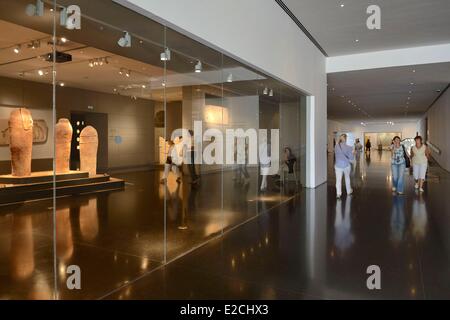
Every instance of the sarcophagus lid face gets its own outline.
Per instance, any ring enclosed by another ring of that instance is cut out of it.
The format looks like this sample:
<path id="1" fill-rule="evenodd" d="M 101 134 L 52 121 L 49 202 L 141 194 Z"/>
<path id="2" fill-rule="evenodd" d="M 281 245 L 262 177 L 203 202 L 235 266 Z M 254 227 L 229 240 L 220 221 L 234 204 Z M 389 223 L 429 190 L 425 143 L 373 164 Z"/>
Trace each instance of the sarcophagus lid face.
<path id="1" fill-rule="evenodd" d="M 73 130 L 69 120 L 64 118 L 58 120 L 58 122 L 55 127 L 55 131 L 56 155 L 56 173 L 65 173 L 70 171 L 70 157 L 72 136 Z"/>
<path id="2" fill-rule="evenodd" d="M 89 176 L 96 175 L 97 161 L 98 139 L 98 135 L 96 129 L 91 126 L 87 126 L 81 131 L 80 136 L 80 170 L 89 172 Z"/>
<path id="3" fill-rule="evenodd" d="M 11 160 L 12 170 L 12 175 L 22 177 L 31 175 L 31 162 L 32 154 L 33 132 L 33 120 L 30 112 L 25 108 L 18 108 L 11 112 L 9 121 L 10 141 Z"/>
<path id="4" fill-rule="evenodd" d="M 20 108 L 13 110 L 10 115 L 9 123 L 9 127 L 12 128 L 22 129 L 25 131 L 31 131 L 33 127 L 33 120 L 31 114 L 29 110 L 25 108 Z"/>
<path id="5" fill-rule="evenodd" d="M 71 142 L 72 138 L 72 135 L 73 131 L 72 126 L 69 120 L 65 118 L 61 118 L 56 125 L 55 129 L 56 133 L 56 143 L 64 143 Z"/>

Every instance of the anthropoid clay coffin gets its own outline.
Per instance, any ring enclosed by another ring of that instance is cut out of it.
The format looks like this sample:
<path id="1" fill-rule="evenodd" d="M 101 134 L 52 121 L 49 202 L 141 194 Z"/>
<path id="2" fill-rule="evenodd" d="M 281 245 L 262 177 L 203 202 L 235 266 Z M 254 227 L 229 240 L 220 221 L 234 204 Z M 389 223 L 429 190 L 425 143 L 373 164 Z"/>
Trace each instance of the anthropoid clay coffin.
<path id="1" fill-rule="evenodd" d="M 56 173 L 66 173 L 70 172 L 70 161 L 71 145 L 73 130 L 69 120 L 64 118 L 58 120 L 58 122 L 55 127 L 55 132 L 56 136 L 55 140 L 56 148 L 56 160 L 55 158 L 56 166 Z"/>
<path id="2" fill-rule="evenodd" d="M 81 131 L 80 136 L 80 170 L 82 171 L 89 172 L 89 176 L 93 176 L 96 175 L 97 161 L 98 139 L 98 135 L 96 129 L 91 126 L 87 126 Z"/>
<path id="3" fill-rule="evenodd" d="M 31 114 L 26 108 L 19 108 L 11 112 L 9 122 L 10 144 L 12 171 L 12 176 L 23 177 L 32 175 L 31 174 L 32 144 L 33 144 L 33 122 Z"/>

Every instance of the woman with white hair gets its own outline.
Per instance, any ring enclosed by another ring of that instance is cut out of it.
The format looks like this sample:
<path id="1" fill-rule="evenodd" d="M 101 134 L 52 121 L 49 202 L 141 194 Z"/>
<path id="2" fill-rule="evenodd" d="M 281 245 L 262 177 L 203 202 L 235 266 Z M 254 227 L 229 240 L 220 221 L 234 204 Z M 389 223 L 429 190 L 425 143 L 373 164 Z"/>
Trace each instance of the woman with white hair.
<path id="1" fill-rule="evenodd" d="M 351 169 L 351 164 L 354 159 L 353 149 L 346 144 L 347 138 L 347 134 L 342 134 L 339 139 L 339 141 L 335 148 L 335 164 L 336 184 L 336 188 L 337 198 L 340 199 L 342 194 L 342 176 L 344 175 L 345 179 L 346 189 L 347 195 L 351 195 L 353 192 L 351 185 L 350 175 Z"/>

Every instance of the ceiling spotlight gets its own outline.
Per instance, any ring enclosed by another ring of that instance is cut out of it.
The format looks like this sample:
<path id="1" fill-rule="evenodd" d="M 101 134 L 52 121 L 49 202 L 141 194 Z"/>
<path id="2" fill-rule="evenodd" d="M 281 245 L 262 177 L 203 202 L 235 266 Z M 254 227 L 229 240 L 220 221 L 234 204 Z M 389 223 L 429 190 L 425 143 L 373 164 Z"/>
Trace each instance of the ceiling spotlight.
<path id="1" fill-rule="evenodd" d="M 414 82 L 411 82 L 410 85 L 414 85 Z"/>
<path id="2" fill-rule="evenodd" d="M 117 43 L 121 47 L 131 47 L 131 35 L 126 31 L 123 32 L 123 37 L 120 38 Z"/>
<path id="3" fill-rule="evenodd" d="M 359 42 L 359 39 L 356 39 L 355 42 Z"/>
<path id="4" fill-rule="evenodd" d="M 198 73 L 202 72 L 202 65 L 201 61 L 198 61 L 196 65 L 195 66 L 195 72 Z"/>
<path id="5" fill-rule="evenodd" d="M 120 69 L 119 72 L 120 75 L 123 75 L 124 72 L 123 69 Z"/>
<path id="6" fill-rule="evenodd" d="M 89 67 L 93 68 L 94 67 L 94 63 L 91 59 L 89 62 Z"/>
<path id="7" fill-rule="evenodd" d="M 274 92 L 273 89 L 270 89 L 269 94 L 270 97 L 273 97 L 274 96 Z"/>
<path id="8" fill-rule="evenodd" d="M 68 41 L 67 38 L 63 37 L 60 39 L 62 43 L 66 43 Z"/>
<path id="9" fill-rule="evenodd" d="M 21 45 L 16 45 L 18 46 L 14 47 L 13 51 L 15 52 L 13 53 L 19 54 L 21 49 Z"/>
<path id="10" fill-rule="evenodd" d="M 165 48 L 164 53 L 163 51 L 160 55 L 160 60 L 163 61 L 170 61 L 171 59 L 171 52 L 169 48 Z"/>
<path id="11" fill-rule="evenodd" d="M 60 85 L 62 87 L 66 86 L 65 85 L 65 83 L 61 82 Z"/>
<path id="12" fill-rule="evenodd" d="M 263 91 L 264 96 L 265 95 L 268 95 L 269 90 L 266 86 Z"/>
<path id="13" fill-rule="evenodd" d="M 233 75 L 230 73 L 228 76 L 226 81 L 230 83 L 233 82 Z"/>
<path id="14" fill-rule="evenodd" d="M 163 81 L 162 84 L 163 87 L 167 86 L 166 85 L 165 81 Z"/>
<path id="15" fill-rule="evenodd" d="M 411 71 L 414 73 L 417 71 L 414 69 Z"/>
<path id="16" fill-rule="evenodd" d="M 44 74 L 43 70 L 38 70 L 38 74 L 39 76 L 43 76 Z"/>
<path id="17" fill-rule="evenodd" d="M 36 4 L 28 4 L 26 7 L 26 14 L 29 16 L 43 16 L 44 12 L 44 4 L 42 0 L 36 0 Z"/>
<path id="18" fill-rule="evenodd" d="M 130 77 L 131 71 L 126 71 L 125 75 L 127 76 L 125 77 Z"/>
<path id="19" fill-rule="evenodd" d="M 146 89 L 146 85 L 142 85 L 142 88 L 145 89 Z"/>
<path id="20" fill-rule="evenodd" d="M 340 5 L 341 9 L 342 8 L 345 6 L 342 2 Z"/>

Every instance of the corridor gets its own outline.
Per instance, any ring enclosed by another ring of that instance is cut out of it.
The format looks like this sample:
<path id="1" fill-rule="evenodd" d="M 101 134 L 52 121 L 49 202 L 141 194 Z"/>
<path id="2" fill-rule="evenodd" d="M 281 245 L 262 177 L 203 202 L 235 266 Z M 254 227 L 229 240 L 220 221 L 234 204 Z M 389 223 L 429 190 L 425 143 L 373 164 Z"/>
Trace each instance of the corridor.
<path id="1" fill-rule="evenodd" d="M 412 175 L 406 175 L 406 191 L 404 196 L 394 196 L 390 190 L 390 153 L 373 151 L 370 157 L 362 157 L 352 174 L 355 194 L 336 201 L 331 156 L 329 160 L 329 183 L 312 190 L 303 190 L 300 195 L 275 207 L 241 227 L 189 254 L 103 297 L 109 299 L 313 299 L 450 299 L 450 235 L 446 231 L 450 223 L 450 200 L 446 195 L 450 186 L 450 174 L 433 164 L 430 168 L 424 194 L 420 195 L 414 191 Z M 381 269 L 381 290 L 368 290 L 366 286 L 366 268 L 370 265 L 378 265 Z"/>

